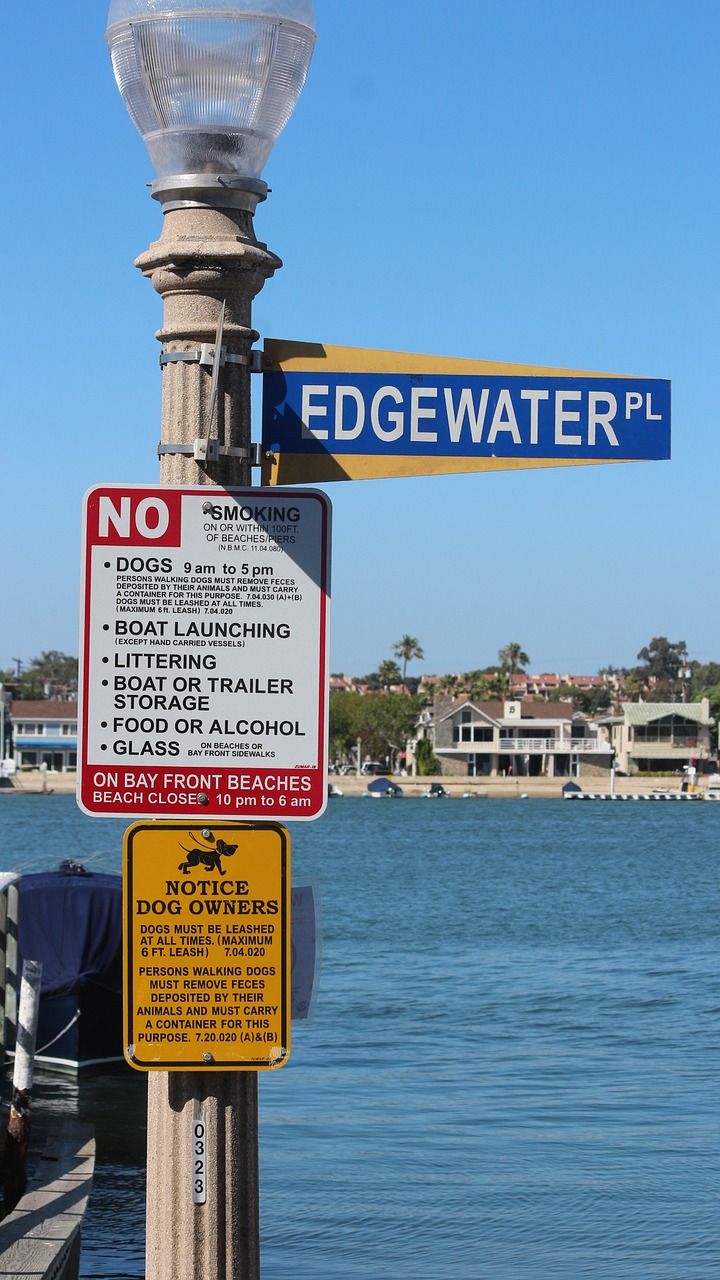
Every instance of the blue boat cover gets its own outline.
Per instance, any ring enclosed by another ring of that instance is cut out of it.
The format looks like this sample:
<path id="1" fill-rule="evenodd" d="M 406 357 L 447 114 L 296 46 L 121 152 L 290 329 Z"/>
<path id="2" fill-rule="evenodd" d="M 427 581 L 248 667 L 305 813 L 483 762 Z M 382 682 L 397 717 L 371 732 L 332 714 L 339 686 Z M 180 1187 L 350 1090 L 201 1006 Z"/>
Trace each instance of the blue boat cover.
<path id="1" fill-rule="evenodd" d="M 42 995 L 47 996 L 70 993 L 90 984 L 116 994 L 122 992 L 122 878 L 116 875 L 89 872 L 76 863 L 67 862 L 54 872 L 23 875 L 19 882 L 18 928 L 19 974 L 24 960 L 42 961 Z"/>
<path id="2" fill-rule="evenodd" d="M 393 782 L 388 777 L 381 776 L 368 783 L 367 790 L 372 793 L 402 795 L 402 788 Z"/>

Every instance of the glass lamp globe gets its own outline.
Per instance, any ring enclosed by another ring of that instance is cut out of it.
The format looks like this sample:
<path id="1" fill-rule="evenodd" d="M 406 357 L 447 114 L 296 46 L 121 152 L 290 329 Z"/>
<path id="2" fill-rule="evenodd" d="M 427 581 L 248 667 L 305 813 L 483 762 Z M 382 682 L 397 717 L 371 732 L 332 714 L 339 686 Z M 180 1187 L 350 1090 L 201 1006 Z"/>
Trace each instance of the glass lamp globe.
<path id="1" fill-rule="evenodd" d="M 174 193 L 191 196 L 205 189 L 216 189 L 209 203 L 223 202 L 220 193 L 236 190 L 256 191 L 256 202 L 267 190 L 260 177 L 275 141 L 289 119 L 303 87 L 316 39 L 312 0 L 111 0 L 106 35 L 116 81 L 130 115 L 144 140 L 158 176 L 152 192 L 163 200 Z"/>

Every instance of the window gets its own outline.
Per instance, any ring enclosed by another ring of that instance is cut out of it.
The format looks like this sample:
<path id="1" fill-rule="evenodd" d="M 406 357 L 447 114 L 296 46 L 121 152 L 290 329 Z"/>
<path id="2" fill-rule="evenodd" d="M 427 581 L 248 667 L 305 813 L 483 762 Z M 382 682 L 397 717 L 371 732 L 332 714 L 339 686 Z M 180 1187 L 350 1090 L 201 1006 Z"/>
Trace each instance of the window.
<path id="1" fill-rule="evenodd" d="M 671 715 L 657 720 L 649 724 L 636 726 L 634 732 L 634 740 L 638 743 L 667 743 L 673 745 L 695 745 L 701 732 L 700 726 L 695 722 L 678 715 Z"/>
<path id="2" fill-rule="evenodd" d="M 453 743 L 489 742 L 493 742 L 493 731 L 492 727 L 479 724 L 474 725 L 470 724 L 463 724 L 454 728 L 453 735 Z"/>

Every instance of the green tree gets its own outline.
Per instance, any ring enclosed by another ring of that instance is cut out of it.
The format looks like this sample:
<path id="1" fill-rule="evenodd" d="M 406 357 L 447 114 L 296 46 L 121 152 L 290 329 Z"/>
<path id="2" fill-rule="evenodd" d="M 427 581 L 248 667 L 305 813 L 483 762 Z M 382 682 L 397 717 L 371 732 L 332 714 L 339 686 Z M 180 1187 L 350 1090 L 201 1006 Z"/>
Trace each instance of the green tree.
<path id="1" fill-rule="evenodd" d="M 459 691 L 466 695 L 472 701 L 494 700 L 504 696 L 504 686 L 503 679 L 497 669 L 471 670 L 462 674 L 459 679 Z"/>
<path id="2" fill-rule="evenodd" d="M 382 688 L 387 689 L 392 685 L 396 685 L 401 681 L 402 677 L 400 670 L 396 662 L 390 659 L 386 659 L 379 665 L 377 674 Z"/>
<path id="3" fill-rule="evenodd" d="M 413 737 L 421 706 L 420 700 L 403 694 L 378 692 L 363 694 L 342 690 L 333 690 L 330 695 L 329 714 L 329 733 L 331 758 L 340 761 L 353 761 L 356 744 L 360 740 L 362 756 L 382 761 L 389 760 L 391 765 L 405 752 L 407 741 Z"/>
<path id="4" fill-rule="evenodd" d="M 422 776 L 437 775 L 440 771 L 439 763 L 433 751 L 432 744 L 429 739 L 421 739 L 417 741 L 415 752 L 415 761 L 418 775 Z"/>
<path id="5" fill-rule="evenodd" d="M 688 669 L 687 648 L 685 641 L 670 642 L 665 636 L 652 638 L 649 644 L 641 649 L 637 656 L 643 666 L 635 669 L 635 673 L 643 680 L 648 698 L 654 701 L 674 701 L 679 693 L 678 674 L 680 670 Z"/>
<path id="6" fill-rule="evenodd" d="M 688 664 L 692 674 L 689 684 L 688 696 L 693 702 L 698 700 L 720 685 L 720 664 L 713 662 L 702 664 L 694 662 Z"/>
<path id="7" fill-rule="evenodd" d="M 356 705 L 360 695 L 344 690 L 332 690 L 330 694 L 329 707 L 329 756 L 332 761 L 344 763 L 353 760 L 353 752 L 359 735 Z"/>
<path id="8" fill-rule="evenodd" d="M 586 715 L 597 715 L 600 711 L 609 709 L 611 704 L 611 693 L 606 687 L 596 687 L 589 689 L 583 689 L 573 685 L 560 685 L 555 693 L 559 700 L 572 700 L 574 710 L 581 712 Z"/>
<path id="9" fill-rule="evenodd" d="M 638 660 L 644 664 L 645 674 L 658 680 L 670 680 L 676 678 L 678 670 L 687 659 L 687 647 L 685 641 L 669 642 L 665 636 L 653 638 L 648 645 L 641 649 L 637 656 Z"/>
<path id="10" fill-rule="evenodd" d="M 357 678 L 357 683 L 371 690 L 380 690 L 383 686 L 379 675 L 377 671 L 376 671 Z"/>
<path id="11" fill-rule="evenodd" d="M 511 676 L 522 670 L 528 665 L 530 660 L 528 656 L 522 649 L 521 645 L 516 642 L 512 642 L 507 644 L 497 653 L 500 661 L 502 670 L 508 672 Z"/>
<path id="12" fill-rule="evenodd" d="M 624 684 L 625 694 L 628 701 L 638 701 L 643 695 L 645 691 L 645 680 L 637 667 L 629 671 L 625 679 Z"/>
<path id="13" fill-rule="evenodd" d="M 509 695 L 512 690 L 512 676 L 518 672 L 524 670 L 529 663 L 530 659 L 517 642 L 512 642 L 502 647 L 498 654 L 501 666 L 503 689 L 504 693 Z"/>
<path id="14" fill-rule="evenodd" d="M 420 709 L 420 701 L 403 694 L 379 694 L 359 695 L 358 716 L 358 735 L 361 740 L 364 754 L 381 760 L 389 759 L 391 768 L 405 751 L 408 739 L 413 737 Z"/>
<path id="15" fill-rule="evenodd" d="M 404 635 L 401 640 L 393 645 L 393 651 L 398 658 L 402 658 L 403 662 L 402 673 L 402 679 L 403 687 L 405 687 L 406 670 L 408 662 L 414 659 L 424 659 L 424 653 L 417 639 L 408 635 Z"/>
<path id="16" fill-rule="evenodd" d="M 78 659 L 57 651 L 47 651 L 34 658 L 26 665 L 18 660 L 16 672 L 0 672 L 0 680 L 15 700 L 42 700 L 46 698 L 61 700 L 72 700 L 77 697 L 78 677 Z"/>

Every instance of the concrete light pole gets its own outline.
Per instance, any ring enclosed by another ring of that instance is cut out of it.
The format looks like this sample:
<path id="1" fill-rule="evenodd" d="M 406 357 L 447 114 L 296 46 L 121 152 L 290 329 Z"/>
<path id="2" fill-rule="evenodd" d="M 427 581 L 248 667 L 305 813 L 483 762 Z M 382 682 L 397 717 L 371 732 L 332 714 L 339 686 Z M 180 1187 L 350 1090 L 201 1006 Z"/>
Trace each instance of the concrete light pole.
<path id="1" fill-rule="evenodd" d="M 163 326 L 157 336 L 163 344 L 163 356 L 194 355 L 207 346 L 207 365 L 195 359 L 169 359 L 163 366 L 161 441 L 160 477 L 165 484 L 243 486 L 251 483 L 250 382 L 249 351 L 257 336 L 250 325 L 253 299 L 281 262 L 255 240 L 252 213 L 239 208 L 190 207 L 166 209 L 161 239 L 136 261 L 164 301 Z M 150 1072 L 148 1084 L 147 1202 L 146 1243 L 147 1280 L 259 1280 L 258 1080 L 255 1072 L 213 1074 Z M 200 1117 L 204 1123 L 207 1152 L 207 1197 L 205 1205 L 195 1205 L 190 1194 L 193 1123 Z M 211 409 L 212 373 L 219 316 L 224 311 L 216 405 Z M 195 441 L 205 442 L 209 436 L 219 450 L 215 461 L 195 461 Z"/>
<path id="2" fill-rule="evenodd" d="M 259 174 L 303 87 L 315 40 L 312 0 L 111 0 L 107 36 L 117 84 L 158 172 L 152 191 L 164 208 L 161 238 L 136 260 L 163 300 L 162 354 L 163 376 L 160 480 L 166 484 L 240 486 L 250 485 L 252 462 L 250 396 L 253 299 L 282 262 L 254 237 L 253 214 L 268 190 Z M 153 1072 L 149 1072 L 148 1139 L 147 1280 L 260 1280 L 259 1235 L 257 1073 Z M 195 1203 L 192 1193 L 193 1133 L 201 1120 L 207 1149 L 205 1203 Z"/>
<path id="3" fill-rule="evenodd" d="M 249 209 L 189 206 L 166 208 L 161 238 L 137 259 L 136 263 L 164 300 L 163 326 L 157 336 L 163 344 L 163 381 L 160 450 L 160 480 L 165 484 L 243 486 L 251 484 L 250 349 L 258 337 L 251 324 L 252 302 L 266 282 L 283 263 L 255 238 L 252 213 Z M 215 355 L 215 342 L 224 305 L 220 356 Z M 204 442 L 208 440 L 210 457 L 196 461 L 195 441 L 202 455 Z M 217 364 L 215 405 L 211 404 L 214 360 Z"/>

